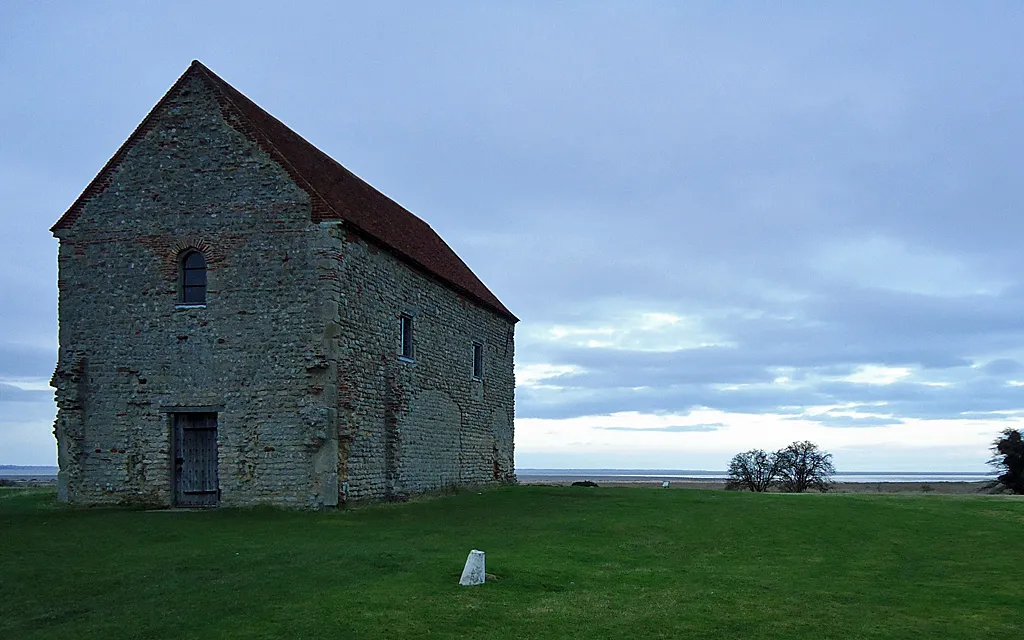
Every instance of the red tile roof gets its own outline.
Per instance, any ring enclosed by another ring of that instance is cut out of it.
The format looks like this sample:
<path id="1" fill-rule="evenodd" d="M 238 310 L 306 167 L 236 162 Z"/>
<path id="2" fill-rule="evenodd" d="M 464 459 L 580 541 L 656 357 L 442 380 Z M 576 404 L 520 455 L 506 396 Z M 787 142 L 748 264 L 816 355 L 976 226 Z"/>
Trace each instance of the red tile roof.
<path id="1" fill-rule="evenodd" d="M 231 124 L 270 154 L 310 196 L 313 203 L 313 221 L 340 220 L 371 241 L 384 246 L 400 259 L 436 278 L 449 287 L 515 322 L 519 321 L 477 277 L 428 224 L 371 186 L 276 119 L 199 62 L 195 61 L 154 108 L 50 231 L 68 228 L 78 216 L 87 201 L 105 189 L 114 171 L 129 150 L 153 125 L 154 116 L 184 82 L 197 76 L 214 89 L 223 110 Z"/>

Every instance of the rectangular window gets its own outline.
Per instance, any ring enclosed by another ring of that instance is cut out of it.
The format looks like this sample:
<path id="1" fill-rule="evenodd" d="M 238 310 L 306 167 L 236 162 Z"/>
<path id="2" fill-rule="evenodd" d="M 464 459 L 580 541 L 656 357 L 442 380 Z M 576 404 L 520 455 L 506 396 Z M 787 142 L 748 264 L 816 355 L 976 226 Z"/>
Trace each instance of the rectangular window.
<path id="1" fill-rule="evenodd" d="M 483 344 L 478 342 L 473 342 L 473 379 L 480 380 L 483 376 Z"/>
<path id="2" fill-rule="evenodd" d="M 413 344 L 413 317 L 403 314 L 401 317 L 401 357 L 412 360 L 414 355 Z"/>

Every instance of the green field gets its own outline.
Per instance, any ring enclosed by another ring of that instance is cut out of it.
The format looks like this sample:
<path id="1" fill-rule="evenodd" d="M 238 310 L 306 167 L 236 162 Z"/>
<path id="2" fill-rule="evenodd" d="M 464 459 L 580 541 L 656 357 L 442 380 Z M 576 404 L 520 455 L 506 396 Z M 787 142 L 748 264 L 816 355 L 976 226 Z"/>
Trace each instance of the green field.
<path id="1" fill-rule="evenodd" d="M 69 508 L 57 505 L 49 489 L 0 489 L 0 638 L 448 638 L 986 638 L 1019 636 L 1024 628 L 1024 583 L 1020 572 L 1024 501 L 1010 497 L 964 496 L 787 495 L 627 488 L 591 489 L 523 486 L 396 504 L 326 512 L 288 512 L 270 509 L 188 512 Z M 469 549 L 484 549 L 492 579 L 481 587 L 456 585 Z"/>

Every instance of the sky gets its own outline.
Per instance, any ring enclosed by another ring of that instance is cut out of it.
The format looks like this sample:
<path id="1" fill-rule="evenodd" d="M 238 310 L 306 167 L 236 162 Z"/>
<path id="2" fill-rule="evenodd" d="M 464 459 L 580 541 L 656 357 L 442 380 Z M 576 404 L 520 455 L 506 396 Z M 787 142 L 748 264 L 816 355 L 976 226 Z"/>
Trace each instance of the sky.
<path id="1" fill-rule="evenodd" d="M 338 161 L 431 224 L 521 321 L 516 332 L 516 459 L 518 468 L 725 468 L 732 454 L 754 448 L 773 449 L 808 438 L 833 454 L 838 470 L 985 471 L 991 442 L 1003 428 L 1020 428 L 1024 412 L 1024 265 L 1020 151 L 1024 146 L 1023 4 L 1010 2 L 429 2 L 12 2 L 0 3 L 0 218 L 6 242 L 0 256 L 0 464 L 56 464 L 50 378 L 57 355 L 56 242 L 47 231 L 186 67 L 196 58 Z"/>

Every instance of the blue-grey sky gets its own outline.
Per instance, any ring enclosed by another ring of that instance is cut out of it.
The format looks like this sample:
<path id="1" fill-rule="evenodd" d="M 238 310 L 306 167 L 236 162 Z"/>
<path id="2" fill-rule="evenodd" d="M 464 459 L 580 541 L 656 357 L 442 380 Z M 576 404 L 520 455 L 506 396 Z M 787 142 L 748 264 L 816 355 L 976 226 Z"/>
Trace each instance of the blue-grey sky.
<path id="1" fill-rule="evenodd" d="M 839 469 L 982 470 L 994 435 L 1024 416 L 1024 224 L 1019 154 L 1024 145 L 1024 68 L 1021 51 L 1024 5 L 1011 2 L 931 2 L 539 3 L 10 2 L 0 5 L 0 220 L 6 240 L 0 263 L 0 464 L 53 464 L 52 397 L 46 385 L 56 357 L 56 242 L 47 231 L 194 57 L 333 157 L 430 223 L 522 321 L 517 329 L 517 464 L 522 467 L 674 467 L 721 469 L 736 451 L 810 438 L 834 453 Z"/>

